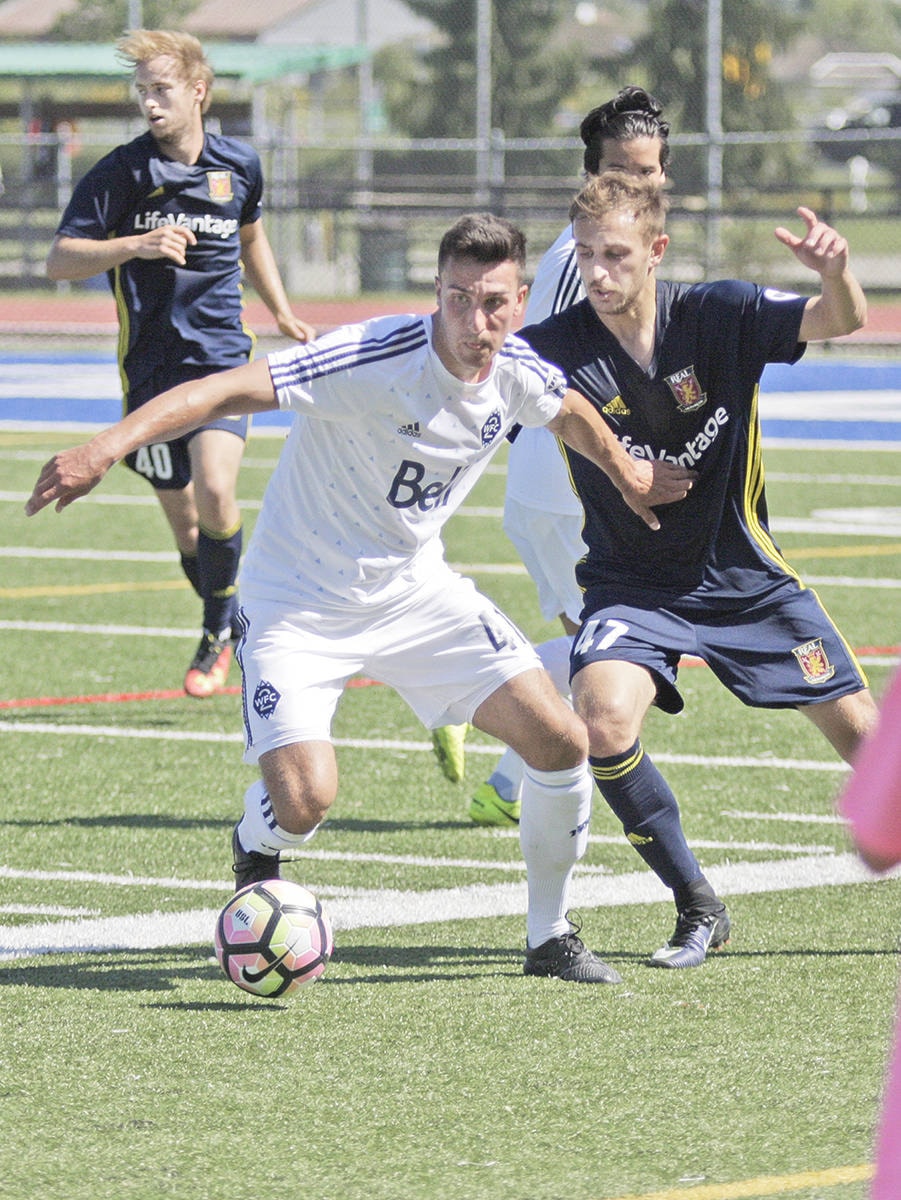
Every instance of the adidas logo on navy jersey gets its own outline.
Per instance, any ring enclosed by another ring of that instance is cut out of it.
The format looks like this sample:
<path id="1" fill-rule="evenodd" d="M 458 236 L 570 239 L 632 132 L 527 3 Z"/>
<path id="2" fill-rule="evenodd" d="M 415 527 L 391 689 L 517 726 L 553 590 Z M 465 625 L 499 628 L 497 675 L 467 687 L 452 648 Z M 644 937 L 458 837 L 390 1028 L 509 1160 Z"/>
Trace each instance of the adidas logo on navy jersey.
<path id="1" fill-rule="evenodd" d="M 620 395 L 617 395 L 607 404 L 603 406 L 602 411 L 604 414 L 612 416 L 626 416 L 631 415 L 631 411 L 625 403 Z"/>
<path id="2" fill-rule="evenodd" d="M 400 436 L 415 438 L 420 436 L 421 429 L 419 421 L 414 421 L 408 424 L 399 426 L 396 431 Z"/>

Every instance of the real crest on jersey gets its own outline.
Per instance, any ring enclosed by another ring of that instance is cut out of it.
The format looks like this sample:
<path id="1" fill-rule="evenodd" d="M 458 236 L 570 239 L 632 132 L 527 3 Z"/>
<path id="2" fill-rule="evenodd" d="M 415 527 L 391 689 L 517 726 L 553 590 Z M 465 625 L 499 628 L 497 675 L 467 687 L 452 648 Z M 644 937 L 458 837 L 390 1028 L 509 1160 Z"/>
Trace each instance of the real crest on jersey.
<path id="1" fill-rule="evenodd" d="M 232 200 L 234 196 L 231 171 L 208 171 L 207 176 L 210 199 L 216 203 L 226 203 Z"/>
<path id="2" fill-rule="evenodd" d="M 792 652 L 801 668 L 805 681 L 810 684 L 815 685 L 821 684 L 832 678 L 835 673 L 835 668 L 829 661 L 821 637 L 794 648 Z"/>
<path id="3" fill-rule="evenodd" d="M 707 395 L 702 390 L 692 365 L 666 377 L 665 380 L 675 398 L 678 412 L 688 413 L 701 408 L 707 401 Z"/>

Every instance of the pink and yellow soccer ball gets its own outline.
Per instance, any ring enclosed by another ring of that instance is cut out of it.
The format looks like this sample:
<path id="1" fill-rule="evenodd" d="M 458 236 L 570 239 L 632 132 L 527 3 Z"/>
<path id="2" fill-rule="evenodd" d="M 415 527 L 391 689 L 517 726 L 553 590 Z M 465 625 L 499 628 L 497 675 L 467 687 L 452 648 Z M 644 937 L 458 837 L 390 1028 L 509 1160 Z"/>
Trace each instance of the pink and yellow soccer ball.
<path id="1" fill-rule="evenodd" d="M 227 977 L 241 989 L 266 998 L 282 997 L 314 982 L 322 976 L 333 950 L 333 936 L 329 918 L 318 898 L 302 885 L 283 879 L 273 879 L 249 885 L 237 892 L 219 914 L 215 931 L 215 954 Z"/>

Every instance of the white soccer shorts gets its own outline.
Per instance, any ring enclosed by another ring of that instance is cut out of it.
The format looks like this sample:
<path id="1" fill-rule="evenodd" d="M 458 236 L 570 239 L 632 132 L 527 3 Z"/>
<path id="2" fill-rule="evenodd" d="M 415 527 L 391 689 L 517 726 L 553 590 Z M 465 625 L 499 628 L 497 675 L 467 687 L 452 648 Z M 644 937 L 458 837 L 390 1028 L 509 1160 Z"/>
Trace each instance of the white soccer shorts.
<path id="1" fill-rule="evenodd" d="M 537 589 L 540 609 L 545 621 L 555 620 L 562 612 L 578 625 L 584 597 L 575 579 L 575 564 L 586 554 L 587 548 L 581 536 L 583 517 L 543 512 L 508 497 L 505 503 L 503 523 L 504 531 L 513 543 Z"/>
<path id="2" fill-rule="evenodd" d="M 330 612 L 299 612 L 280 605 L 248 603 L 239 612 L 245 630 L 236 655 L 243 671 L 243 703 L 247 762 L 254 763 L 267 751 L 300 741 L 331 740 L 331 725 L 335 709 L 349 679 L 360 674 L 395 688 L 427 728 L 469 722 L 481 703 L 505 682 L 528 670 L 542 667 L 539 659 L 525 635 L 468 580 L 449 570 L 399 604 L 355 611 L 352 615 Z"/>

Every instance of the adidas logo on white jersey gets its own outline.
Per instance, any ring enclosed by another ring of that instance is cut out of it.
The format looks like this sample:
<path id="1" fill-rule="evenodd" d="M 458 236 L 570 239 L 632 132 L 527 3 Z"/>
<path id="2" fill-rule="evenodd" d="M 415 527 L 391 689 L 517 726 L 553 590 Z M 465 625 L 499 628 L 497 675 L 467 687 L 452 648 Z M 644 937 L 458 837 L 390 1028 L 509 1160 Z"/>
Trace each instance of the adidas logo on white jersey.
<path id="1" fill-rule="evenodd" d="M 397 433 L 402 436 L 406 437 L 415 438 L 420 436 L 420 425 L 418 421 L 415 421 L 397 428 Z"/>

